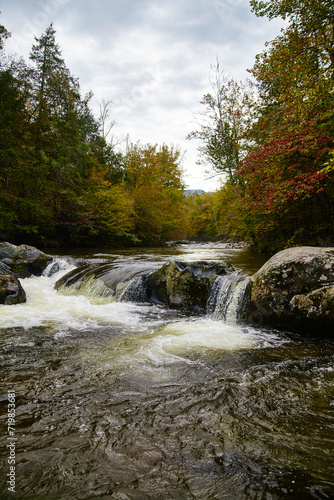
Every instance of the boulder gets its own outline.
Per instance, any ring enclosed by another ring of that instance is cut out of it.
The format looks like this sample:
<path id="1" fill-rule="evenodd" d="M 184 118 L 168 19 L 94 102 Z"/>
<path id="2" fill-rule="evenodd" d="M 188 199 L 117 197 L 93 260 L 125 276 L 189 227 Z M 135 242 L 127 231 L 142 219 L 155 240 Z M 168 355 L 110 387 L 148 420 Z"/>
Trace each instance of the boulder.
<path id="1" fill-rule="evenodd" d="M 148 297 L 152 302 L 161 303 L 171 308 L 200 309 L 205 309 L 208 298 L 210 293 L 213 276 L 222 275 L 233 272 L 234 268 L 229 264 L 225 263 L 219 264 L 213 264 L 205 262 L 183 263 L 185 262 L 168 262 L 148 277 Z"/>
<path id="2" fill-rule="evenodd" d="M 30 277 L 31 275 L 40 276 L 45 268 L 52 260 L 52 256 L 46 254 L 34 247 L 26 245 L 15 246 L 15 245 L 5 242 L 0 242 L 0 262 L 3 264 L 8 266 L 11 271 L 16 276 L 20 278 Z"/>
<path id="3" fill-rule="evenodd" d="M 0 275 L 9 275 L 11 274 L 11 270 L 9 266 L 5 263 L 1 261 L 0 262 Z"/>
<path id="4" fill-rule="evenodd" d="M 0 304 L 10 305 L 22 303 L 26 302 L 26 295 L 18 279 L 12 275 L 0 275 Z"/>
<path id="5" fill-rule="evenodd" d="M 269 259 L 251 279 L 249 286 L 249 306 L 248 321 L 253 323 L 266 325 L 274 327 L 307 332 L 327 333 L 325 331 L 334 331 L 334 247 L 309 247 L 304 246 L 287 249 L 279 252 Z"/>
<path id="6" fill-rule="evenodd" d="M 168 262 L 155 271 L 151 271 L 151 266 L 144 265 L 140 267 L 136 266 L 135 270 L 123 268 L 116 268 L 111 264 L 84 266 L 77 268 L 60 278 L 55 285 L 56 289 L 72 288 L 75 292 L 84 294 L 91 300 L 113 298 L 117 300 L 127 300 L 135 302 L 148 302 L 165 305 L 171 308 L 194 310 L 201 309 L 205 310 L 207 301 L 210 294 L 213 278 L 235 271 L 233 267 L 227 263 L 217 264 L 202 262 L 185 263 L 181 262 Z"/>

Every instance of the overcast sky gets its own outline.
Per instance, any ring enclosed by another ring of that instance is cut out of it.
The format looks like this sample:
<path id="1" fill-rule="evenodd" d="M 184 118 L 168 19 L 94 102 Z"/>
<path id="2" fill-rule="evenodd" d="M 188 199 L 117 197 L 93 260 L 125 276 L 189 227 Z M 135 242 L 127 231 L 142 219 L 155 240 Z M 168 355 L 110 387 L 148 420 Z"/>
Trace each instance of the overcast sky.
<path id="1" fill-rule="evenodd" d="M 131 142 L 173 145 L 179 147 L 184 154 L 185 181 L 189 188 L 199 188 L 209 191 L 217 188 L 217 179 L 205 180 L 208 176 L 204 168 L 197 165 L 197 143 L 185 138 L 195 127 L 193 114 L 202 110 L 201 97 L 210 90 L 209 75 L 211 66 L 217 59 L 227 75 L 238 80 L 244 80 L 251 76 L 245 71 L 253 66 L 255 55 L 264 49 L 264 44 L 279 34 L 281 22 L 258 18 L 250 11 L 249 0 L 1 0 L 0 4 L 1 16 L 0 21 L 13 35 L 6 45 L 6 53 L 16 53 L 27 60 L 35 36 L 40 36 L 53 21 L 57 39 L 67 66 L 73 75 L 79 78 L 82 94 L 93 90 L 94 96 L 91 105 L 96 115 L 103 99 L 112 101 L 111 116 L 117 121 L 112 131 L 116 138 L 129 136 Z"/>

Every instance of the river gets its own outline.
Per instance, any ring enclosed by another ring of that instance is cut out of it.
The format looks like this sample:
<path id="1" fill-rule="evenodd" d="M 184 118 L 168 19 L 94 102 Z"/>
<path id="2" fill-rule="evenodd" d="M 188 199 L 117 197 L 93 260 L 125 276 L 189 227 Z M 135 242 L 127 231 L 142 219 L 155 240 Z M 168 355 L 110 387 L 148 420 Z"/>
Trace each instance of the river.
<path id="1" fill-rule="evenodd" d="M 245 249 L 232 249 L 226 244 L 191 244 L 155 249 L 112 251 L 83 251 L 54 257 L 57 267 L 49 266 L 43 276 L 20 280 L 27 294 L 27 303 L 0 307 L 1 379 L 0 403 L 1 413 L 1 460 L 0 497 L 38 500 L 95 499 L 267 499 L 327 499 L 334 497 L 334 344 L 326 334 L 316 339 L 293 334 L 239 324 L 230 317 L 228 321 L 217 319 L 211 314 L 189 314 L 146 303 L 120 302 L 96 296 L 93 292 L 64 293 L 53 288 L 58 278 L 83 263 L 110 266 L 125 276 L 157 268 L 169 260 L 227 262 L 251 276 L 268 258 Z"/>

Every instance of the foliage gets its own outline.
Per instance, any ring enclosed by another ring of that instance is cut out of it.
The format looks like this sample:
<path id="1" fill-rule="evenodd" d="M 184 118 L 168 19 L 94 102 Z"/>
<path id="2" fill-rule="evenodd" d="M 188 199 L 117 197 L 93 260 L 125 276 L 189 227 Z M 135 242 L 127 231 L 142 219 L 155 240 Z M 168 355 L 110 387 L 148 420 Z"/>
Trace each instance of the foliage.
<path id="1" fill-rule="evenodd" d="M 333 6 L 330 0 L 251 0 L 251 7 L 257 16 L 280 17 L 286 20 L 285 29 L 257 56 L 251 72 L 257 83 L 257 96 L 251 86 L 226 77 L 217 64 L 211 68 L 211 91 L 200 101 L 206 108 L 200 115 L 198 129 L 190 133 L 189 138 L 200 139 L 199 153 L 202 162 L 210 164 L 214 172 L 225 176 L 225 184 L 216 192 L 188 197 L 184 195 L 180 150 L 166 146 L 131 144 L 124 154 L 117 152 L 107 138 L 115 122 L 109 118 L 110 101 L 102 101 L 99 117 L 96 121 L 90 108 L 91 93 L 81 97 L 80 84 L 66 67 L 51 24 L 32 46 L 29 65 L 22 60 L 9 60 L 4 57 L 4 43 L 10 34 L 0 25 L 0 230 L 2 236 L 14 242 L 38 244 L 55 242 L 62 245 L 125 244 L 158 245 L 175 238 L 210 239 L 232 236 L 249 240 L 259 249 L 273 251 L 292 245 L 334 243 L 334 91 L 333 84 L 334 50 Z"/>
<path id="2" fill-rule="evenodd" d="M 219 236 L 224 237 L 230 236 L 245 240 L 248 240 L 248 233 L 243 218 L 243 209 L 244 205 L 243 192 L 244 191 L 243 186 L 233 184 L 227 181 L 214 195 L 214 200 L 216 208 L 217 227 Z"/>
<path id="3" fill-rule="evenodd" d="M 3 25 L 0 25 L 0 50 L 3 50 L 4 46 L 4 41 L 10 37 L 10 34 Z"/>
<path id="4" fill-rule="evenodd" d="M 260 1 L 252 0 L 251 5 L 256 15 L 272 18 L 280 16 L 287 21 L 287 26 L 262 54 L 258 55 L 252 71 L 257 80 L 261 98 L 260 114 L 251 131 L 255 146 L 251 154 L 247 156 L 241 164 L 238 173 L 243 178 L 245 186 L 243 206 L 243 216 L 248 229 L 249 236 L 258 248 L 274 250 L 294 244 L 317 244 L 334 238 L 333 216 L 333 171 L 329 160 L 333 145 L 334 128 L 333 119 L 334 102 L 333 87 L 334 38 L 332 2 L 283 0 Z"/>
<path id="5" fill-rule="evenodd" d="M 333 71 L 334 65 L 334 18 L 333 3 L 329 1 L 307 0 L 269 0 L 265 1 L 251 0 L 251 7 L 257 16 L 281 17 L 287 21 L 285 27 L 277 38 L 266 45 L 265 50 L 257 56 L 251 72 L 257 81 L 258 97 L 248 108 L 254 113 L 252 121 L 240 105 L 235 106 L 233 96 L 238 95 L 235 82 L 216 77 L 213 87 L 215 92 L 204 97 L 202 103 L 207 105 L 206 120 L 192 136 L 203 140 L 200 152 L 217 170 L 221 169 L 228 173 L 228 181 L 218 192 L 194 201 L 196 207 L 191 213 L 195 233 L 213 236 L 229 234 L 249 240 L 260 250 L 275 251 L 288 246 L 303 244 L 334 244 L 334 167 L 333 163 L 334 107 Z M 232 123 L 228 113 L 233 109 L 239 110 L 237 122 Z M 228 159 L 227 150 L 231 153 L 232 161 Z M 234 138 L 242 139 L 241 142 L 230 140 Z"/>
<path id="6" fill-rule="evenodd" d="M 212 193 L 208 193 L 196 194 L 188 198 L 188 212 L 189 227 L 188 232 L 189 238 L 197 240 L 212 240 L 225 239 L 235 237 L 238 239 L 247 239 L 248 233 L 243 221 L 243 211 L 242 186 L 227 181 L 220 189 Z"/>
<path id="7" fill-rule="evenodd" d="M 218 235 L 218 230 L 216 217 L 214 203 L 214 197 L 213 193 L 204 193 L 200 194 L 195 194 L 189 197 L 187 201 L 188 205 L 189 233 L 189 238 L 197 240 L 208 240 L 215 239 Z"/>
<path id="8" fill-rule="evenodd" d="M 252 118 L 253 97 L 250 84 L 239 83 L 232 79 L 228 79 L 220 68 L 218 60 L 216 66 L 212 66 L 210 80 L 212 92 L 204 95 L 201 101 L 206 111 L 199 113 L 200 118 L 199 129 L 191 132 L 187 139 L 200 139 L 201 145 L 197 148 L 203 163 L 209 163 L 215 172 L 227 174 L 229 181 L 236 182 L 235 172 L 240 161 L 244 156 L 247 149 L 246 133 Z"/>
<path id="9" fill-rule="evenodd" d="M 279 132 L 279 137 L 270 139 L 267 143 L 263 144 L 252 154 L 246 157 L 238 173 L 247 179 L 248 206 L 252 211 L 261 212 L 267 215 L 284 210 L 291 203 L 308 199 L 324 191 L 330 172 L 323 168 L 326 159 L 333 146 L 332 136 L 322 128 L 319 128 L 318 123 L 309 123 L 308 127 L 291 133 L 283 128 Z"/>
<path id="10" fill-rule="evenodd" d="M 288 118 L 291 123 L 296 125 L 306 119 L 313 117 L 318 113 L 331 106 L 333 98 L 334 40 L 333 19 L 334 19 L 332 2 L 315 0 L 282 0 L 261 2 L 253 0 L 251 4 L 255 13 L 260 16 L 268 15 L 269 19 L 280 16 L 289 23 L 280 36 L 275 39 L 262 54 L 258 55 L 254 66 L 251 72 L 258 81 L 265 115 L 270 114 L 274 130 L 278 122 Z M 266 119 L 266 125 L 271 123 Z M 264 125 L 261 121 L 260 127 Z"/>
<path id="11" fill-rule="evenodd" d="M 182 171 L 179 163 L 180 152 L 165 145 L 161 147 L 132 145 L 124 156 L 105 141 L 115 121 L 109 122 L 109 102 L 102 101 L 100 119 L 95 120 L 89 106 L 92 93 L 82 97 L 78 80 L 72 76 L 65 64 L 55 38 L 55 32 L 52 23 L 41 36 L 36 38 L 30 54 L 31 67 L 22 60 L 1 65 L 0 76 L 0 230 L 9 240 L 37 244 L 47 242 L 68 245 L 99 244 L 159 244 L 178 232 L 184 221 Z M 4 40 L 10 35 L 2 26 L 0 30 L 1 50 Z"/>
<path id="12" fill-rule="evenodd" d="M 156 245 L 169 239 L 183 222 L 183 203 L 184 199 L 182 177 L 182 170 L 179 163 L 180 155 L 179 150 L 165 146 L 149 145 L 143 146 L 138 143 L 130 145 L 125 158 L 125 168 L 124 183 L 130 195 L 134 199 L 135 221 L 135 233 L 143 244 Z"/>

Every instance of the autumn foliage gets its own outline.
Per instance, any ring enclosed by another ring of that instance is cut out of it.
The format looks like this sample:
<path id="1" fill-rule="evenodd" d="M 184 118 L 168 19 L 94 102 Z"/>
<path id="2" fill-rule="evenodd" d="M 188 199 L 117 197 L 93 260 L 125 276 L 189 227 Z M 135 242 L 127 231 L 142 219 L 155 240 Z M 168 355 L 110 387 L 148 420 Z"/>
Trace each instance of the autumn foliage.
<path id="1" fill-rule="evenodd" d="M 214 239 L 231 236 L 249 241 L 258 250 L 274 251 L 293 245 L 334 245 L 334 13 L 332 0 L 249 0 L 255 15 L 271 19 L 279 17 L 286 21 L 282 32 L 257 55 L 251 73 L 254 82 L 239 83 L 224 76 L 217 61 L 211 80 L 211 90 L 200 102 L 205 106 L 196 130 L 187 137 L 200 140 L 200 160 L 209 164 L 215 173 L 221 173 L 224 182 L 218 191 L 187 197 L 184 192 L 180 151 L 167 145 L 129 144 L 124 152 L 117 152 L 106 142 L 108 110 L 105 102 L 100 120 L 94 117 L 89 106 L 92 95 L 81 96 L 79 83 L 65 67 L 52 24 L 32 47 L 29 65 L 22 61 L 8 60 L 4 57 L 4 45 L 9 33 L 0 25 L 0 233 L 12 241 L 40 244 L 54 242 L 63 245 L 119 244 L 124 245 L 159 245 L 171 239 Z"/>
<path id="2" fill-rule="evenodd" d="M 81 97 L 79 82 L 69 73 L 55 39 L 55 32 L 52 23 L 32 47 L 30 58 L 32 65 L 28 65 L 22 61 L 8 61 L 4 56 L 0 61 L 0 227 L 1 237 L 14 242 L 42 245 L 158 245 L 175 236 L 184 238 L 184 196 L 179 151 L 173 147 L 152 145 L 130 144 L 123 153 L 118 152 L 106 141 L 108 110 L 105 106 L 101 120 L 94 118 L 89 105 L 92 94 Z M 2 26 L 0 32 L 0 51 L 9 33 Z"/>
<path id="3" fill-rule="evenodd" d="M 261 1 L 251 0 L 251 5 L 256 16 L 281 17 L 287 21 L 286 27 L 276 39 L 267 45 L 263 53 L 258 55 L 251 72 L 256 81 L 258 96 L 254 105 L 255 119 L 243 136 L 248 145 L 248 153 L 239 163 L 235 175 L 239 189 L 228 182 L 223 188 L 219 210 L 220 216 L 217 224 L 222 234 L 228 231 L 247 239 L 258 249 L 273 251 L 292 245 L 309 244 L 334 244 L 334 167 L 333 160 L 334 138 L 334 19 L 332 2 L 308 0 L 301 1 L 287 0 L 275 0 Z M 232 205 L 237 212 L 232 232 L 226 213 Z"/>

